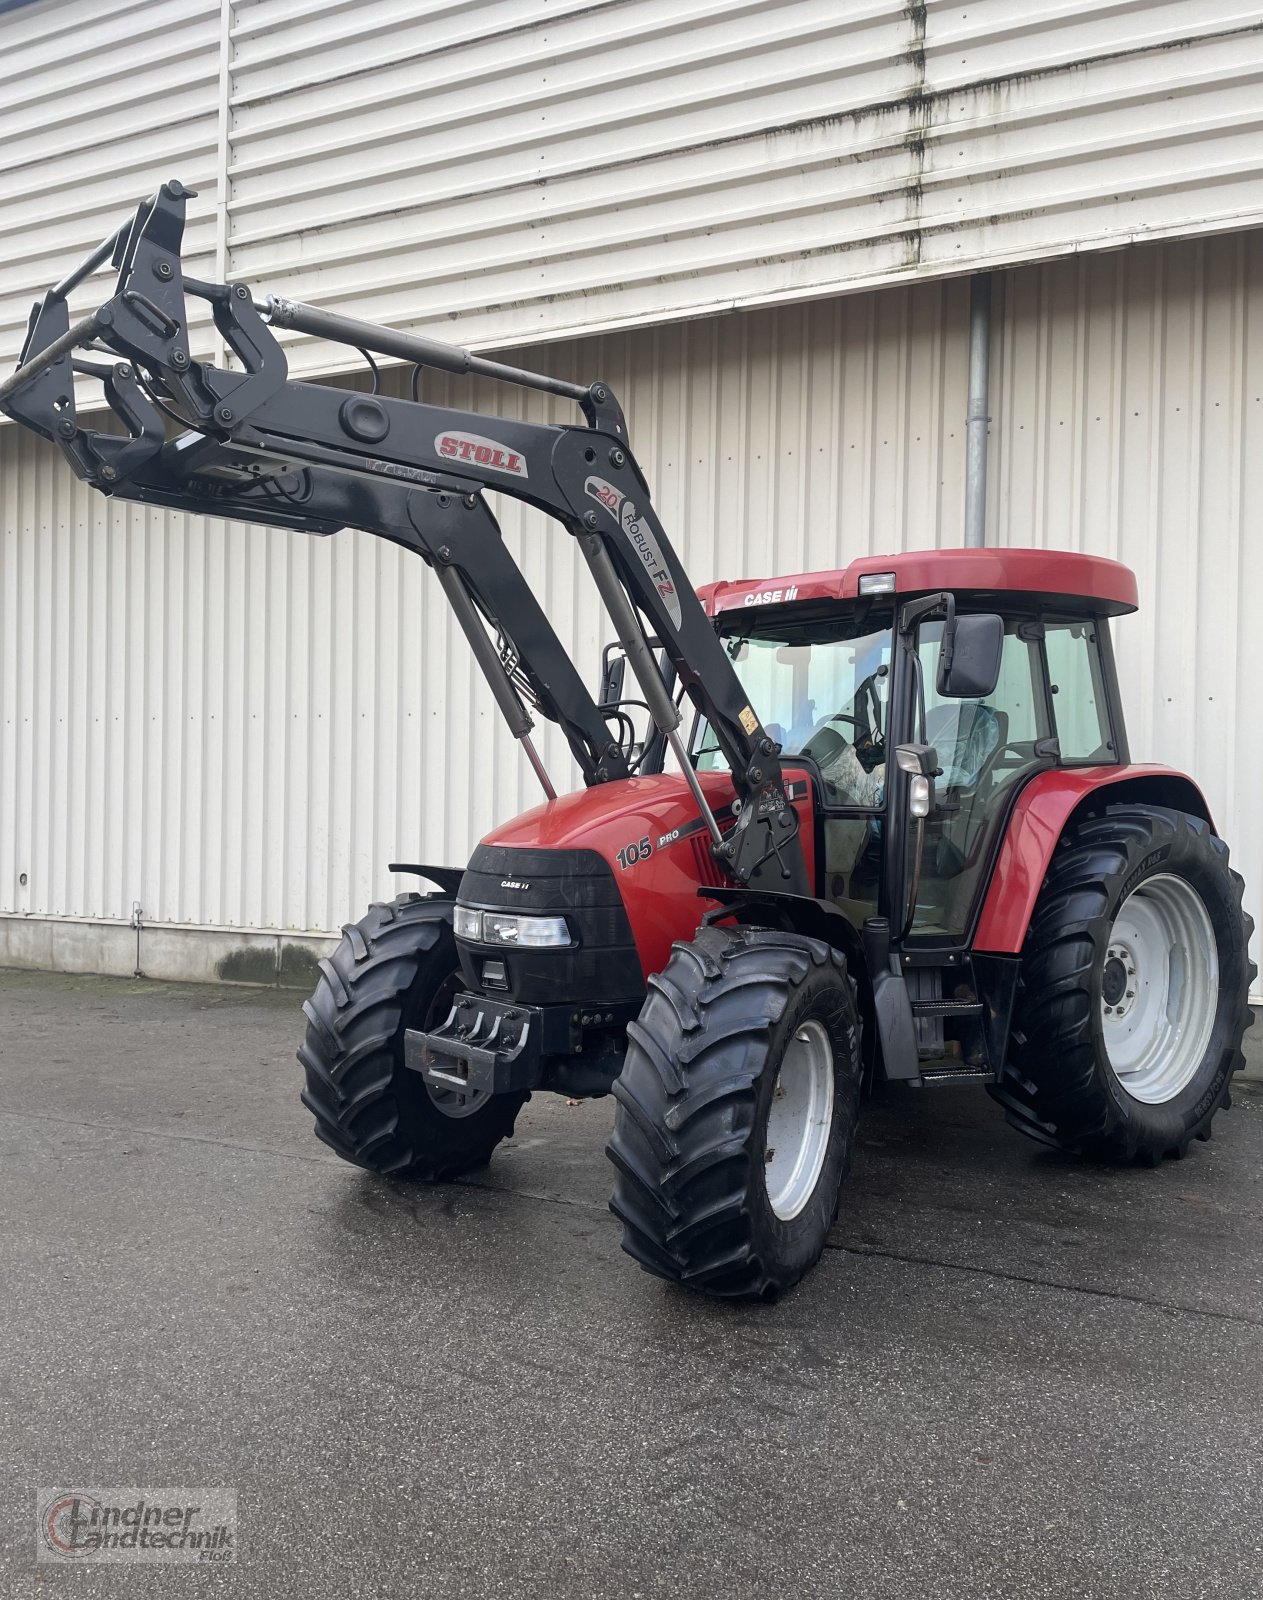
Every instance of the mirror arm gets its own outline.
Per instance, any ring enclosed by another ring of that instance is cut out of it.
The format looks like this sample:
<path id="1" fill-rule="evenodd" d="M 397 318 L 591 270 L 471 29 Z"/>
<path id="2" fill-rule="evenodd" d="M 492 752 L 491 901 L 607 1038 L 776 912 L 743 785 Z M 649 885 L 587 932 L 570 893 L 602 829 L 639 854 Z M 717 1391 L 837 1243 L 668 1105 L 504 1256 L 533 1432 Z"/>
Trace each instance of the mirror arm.
<path id="1" fill-rule="evenodd" d="M 945 601 L 945 618 L 940 649 L 939 676 L 940 683 L 949 681 L 954 654 L 956 635 L 956 612 L 954 596 L 947 592 L 943 597 Z"/>
<path id="2" fill-rule="evenodd" d="M 899 627 L 900 633 L 910 637 L 922 619 L 939 611 L 947 611 L 954 620 L 955 608 L 954 594 L 946 591 L 941 591 L 906 603 L 900 610 Z"/>

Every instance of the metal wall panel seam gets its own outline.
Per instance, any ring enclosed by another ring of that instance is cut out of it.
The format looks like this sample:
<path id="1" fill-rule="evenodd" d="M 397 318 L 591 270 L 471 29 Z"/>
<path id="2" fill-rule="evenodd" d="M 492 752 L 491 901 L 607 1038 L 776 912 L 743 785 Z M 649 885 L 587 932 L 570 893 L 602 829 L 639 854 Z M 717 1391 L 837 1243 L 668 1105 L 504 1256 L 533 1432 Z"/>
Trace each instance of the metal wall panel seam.
<path id="1" fill-rule="evenodd" d="M 1022 240 L 1003 250 L 993 250 L 989 257 L 971 253 L 925 262 L 873 269 L 851 280 L 854 288 L 873 288 L 894 285 L 906 280 L 958 275 L 962 269 L 978 266 L 1008 266 L 1029 258 L 1029 243 Z M 658 313 L 656 321 L 675 322 L 735 309 L 784 304 L 829 293 L 830 284 L 827 275 L 783 287 L 777 283 L 760 294 L 714 293 L 715 284 L 708 299 L 674 309 L 669 315 Z M 560 337 L 575 338 L 644 325 L 644 310 L 620 305 L 588 320 L 574 321 L 561 318 L 517 334 L 514 343 L 522 349 Z M 1187 224 L 1174 222 L 1165 225 L 1151 224 L 1104 233 L 1088 243 L 1115 246 L 1187 233 Z M 356 358 L 332 359 L 311 349 L 295 346 L 290 357 L 302 370 L 349 370 Z M 502 346 L 508 341 L 502 325 L 491 322 L 463 337 L 466 344 L 475 349 Z M 1241 212 L 1235 211 L 1198 219 L 1197 232 L 1208 233 L 1234 230 L 1243 226 Z M 1077 253 L 1088 244 L 1072 241 L 1045 248 L 1047 258 Z M 587 304 L 581 295 L 575 303 Z"/>
<path id="2" fill-rule="evenodd" d="M 153 108 L 144 74 L 148 71 L 157 81 L 151 87 L 165 91 L 214 78 L 214 70 L 207 71 L 207 50 L 217 37 L 212 27 L 201 25 L 156 39 L 152 59 L 133 60 L 120 51 L 119 67 L 127 74 L 129 98 L 124 104 L 136 113 L 152 112 Z M 6 95 L 5 109 L 38 108 L 38 129 L 44 133 L 65 126 L 73 136 L 85 134 L 84 118 L 120 108 L 114 77 L 100 75 L 101 57 L 95 57 L 96 75 L 75 81 L 72 87 L 82 92 L 70 96 L 64 86 L 46 82 L 37 75 L 38 91 L 27 100 Z M 18 70 L 15 63 L 8 62 L 5 71 Z"/>
<path id="3" fill-rule="evenodd" d="M 1034 19 L 1007 29 L 981 26 L 974 33 L 953 35 L 936 32 L 937 12 L 927 14 L 926 43 L 927 84 L 937 91 L 952 88 L 957 82 L 984 81 L 995 77 L 1059 71 L 1081 62 L 1106 62 L 1154 52 L 1169 51 L 1203 39 L 1222 39 L 1255 31 L 1261 26 L 1257 11 L 1250 6 L 1204 7 L 1205 16 L 1194 23 L 1187 0 L 1175 0 L 1169 7 L 1155 6 L 1151 0 L 1139 0 L 1132 6 L 1093 5 L 1072 15 L 1070 27 L 1058 27 L 1059 18 L 1043 7 L 1033 13 Z M 936 79 L 933 70 L 936 60 L 969 48 L 971 44 L 982 48 L 958 58 L 958 64 L 970 69 L 956 79 L 945 75 Z M 1138 32 L 1132 19 L 1137 13 L 1152 21 L 1165 10 L 1174 19 L 1171 27 L 1153 26 L 1146 32 Z M 1010 40 L 1021 42 L 1021 54 L 1004 56 L 1004 50 Z M 993 59 L 990 68 L 979 68 L 978 54 Z M 1018 8 L 1029 19 L 1033 14 Z"/>
<path id="4" fill-rule="evenodd" d="M 118 167 L 102 182 L 101 191 L 92 196 L 92 209 L 68 219 L 64 200 L 57 204 L 53 197 L 64 190 L 73 190 L 83 180 L 70 178 L 42 186 L 33 182 L 25 191 L 7 191 L 5 211 L 0 212 L 0 238 L 12 237 L 15 242 L 4 251 L 6 264 L 21 259 L 38 259 L 39 251 L 31 247 L 30 233 L 41 228 L 58 229 L 71 220 L 77 236 L 95 242 L 108 233 L 111 220 L 117 225 L 118 213 L 129 209 L 135 201 L 138 183 L 126 161 L 121 159 Z M 210 117 L 199 117 L 194 121 L 204 126 L 184 129 L 178 124 L 165 128 L 164 151 L 173 165 L 189 159 L 199 159 L 213 151 L 214 140 Z M 24 198 L 50 201 L 45 210 L 24 209 L 19 202 Z M 190 218 L 189 235 L 193 241 L 203 226 L 202 218 Z M 153 156 L 146 156 L 137 169 L 153 170 Z"/>
<path id="5" fill-rule="evenodd" d="M 875 166 L 892 157 L 906 163 L 906 146 L 898 134 L 865 144 L 854 143 L 812 154 L 803 140 L 780 132 L 768 135 L 757 152 L 748 134 L 707 149 L 708 166 L 703 170 L 692 161 L 692 150 L 670 150 L 647 165 L 629 166 L 622 156 L 602 166 L 576 161 L 569 171 L 553 170 L 547 191 L 524 173 L 483 187 L 470 188 L 465 174 L 458 171 L 446 188 L 440 180 L 426 187 L 426 199 L 412 208 L 415 217 L 434 213 L 434 227 L 427 226 L 427 244 L 436 239 L 502 234 L 512 224 L 609 214 L 611 180 L 620 179 L 620 205 L 631 211 L 649 203 L 738 189 L 756 180 L 804 178 L 836 167 L 843 156 L 857 165 L 863 160 Z M 355 259 L 357 252 L 367 259 L 399 249 L 397 242 L 381 236 L 377 217 L 359 204 L 356 209 L 328 213 L 329 247 L 320 260 Z M 291 230 L 273 220 L 254 227 L 239 224 L 255 207 L 233 198 L 234 244 L 241 249 L 277 244 L 282 248 L 294 243 Z M 485 208 L 482 219 L 460 221 L 461 208 Z M 358 242 L 339 249 L 336 241 L 358 227 Z M 558 191 L 563 185 L 569 194 L 560 207 Z M 435 163 L 436 179 L 441 180 L 442 166 Z M 859 189 L 881 189 L 872 182 Z M 783 203 L 794 204 L 792 193 Z"/>
<path id="6" fill-rule="evenodd" d="M 551 268 L 606 261 L 610 250 L 627 251 L 653 243 L 679 247 L 681 270 L 695 271 L 712 263 L 743 259 L 741 249 L 684 252 L 691 242 L 727 238 L 756 240 L 775 229 L 778 255 L 806 253 L 805 240 L 825 234 L 831 251 L 870 244 L 880 217 L 883 243 L 899 238 L 948 236 L 1005 222 L 1024 223 L 1036 198 L 1044 218 L 1097 205 L 1115 207 L 1119 182 L 1127 184 L 1129 207 L 1141 196 L 1169 194 L 1178 202 L 1187 185 L 1175 172 L 1160 172 L 1147 179 L 1118 169 L 1118 161 L 1093 175 L 1092 184 L 1050 193 L 1047 161 L 1015 162 L 1001 180 L 1006 202 L 962 220 L 960 188 L 970 186 L 981 198 L 992 167 L 924 173 L 922 210 L 914 217 L 881 218 L 881 210 L 905 201 L 910 168 L 865 186 L 853 185 L 836 194 L 806 191 L 779 206 L 774 224 L 766 218 L 773 182 L 743 185 L 727 208 L 704 204 L 716 193 L 702 188 L 666 207 L 645 208 L 643 220 L 632 223 L 624 213 L 603 228 L 570 211 L 534 220 L 524 215 L 527 230 L 503 232 L 490 223 L 471 228 L 439 228 L 429 240 L 424 261 L 411 270 L 405 287 L 398 277 L 398 246 L 332 248 L 308 264 L 287 240 L 282 258 L 270 264 L 258 251 L 248 266 L 242 244 L 234 247 L 246 276 L 284 277 L 291 292 L 313 293 L 312 284 L 331 296 L 413 294 L 421 287 L 484 278 L 513 269 L 537 268 L 544 251 Z M 1220 213 L 1206 204 L 1209 186 L 1241 178 L 1249 179 L 1247 212 L 1263 207 L 1263 184 L 1255 183 L 1256 163 L 1245 153 L 1200 167 L 1201 194 L 1187 205 L 1170 208 L 1194 229 Z M 1262 117 L 1240 120 L 1232 135 L 1263 127 Z M 470 272 L 470 248 L 481 237 L 475 272 Z M 1204 138 L 1206 128 L 1189 131 L 1189 142 Z M 591 218 L 602 216 L 596 204 L 582 208 Z M 1183 141 L 1165 140 L 1166 148 L 1179 149 Z M 841 220 L 853 212 L 856 219 L 844 227 Z"/>
<path id="7" fill-rule="evenodd" d="M 935 123 L 932 113 L 925 132 L 929 139 L 958 138 L 972 126 L 993 132 L 1008 121 L 1045 123 L 1063 111 L 1078 115 L 1082 107 L 1076 97 L 1067 97 L 1061 104 L 1041 105 L 1038 111 L 1025 116 L 1003 113 L 997 118 L 994 114 L 966 120 L 962 125 L 957 116 L 944 123 Z M 449 117 L 434 124 L 412 123 L 394 129 L 386 128 L 376 138 L 385 143 L 404 137 L 414 139 L 424 133 L 427 126 L 441 127 L 450 136 L 451 121 Z M 977 98 L 1007 85 L 966 83 L 961 89 L 943 90 L 926 97 L 930 105 L 942 104 L 964 93 Z M 889 100 L 859 106 L 844 103 L 835 108 L 834 115 L 844 110 L 861 119 L 868 112 L 876 119 L 889 114 L 893 107 Z M 725 132 L 723 143 L 758 133 L 773 133 L 786 131 L 782 129 L 759 128 L 752 124 L 737 132 Z M 1163 85 L 1150 82 L 1136 91 L 1135 99 L 1152 99 L 1163 94 Z M 267 164 L 256 157 L 242 163 L 242 170 L 259 171 Z M 1007 86 L 1027 88 L 1033 81 L 1015 73 Z M 1187 93 L 1193 86 L 1176 77 L 1172 82 L 1171 88 Z M 541 129 L 531 129 L 526 136 L 526 144 L 537 143 Z M 343 147 L 341 141 L 334 140 L 324 147 L 327 152 L 335 154 Z M 243 128 L 240 141 L 243 149 L 249 149 L 251 133 Z M 317 161 L 322 153 L 321 147 L 309 147 L 309 155 Z M 1094 64 L 1089 61 L 1075 63 L 1076 71 L 1089 69 Z M 282 166 L 289 158 L 287 152 L 278 151 L 276 159 Z M 630 152 L 630 159 L 642 159 L 649 154 L 645 151 Z M 313 195 L 326 192 L 326 188 L 316 187 L 306 191 Z M 1102 103 L 1102 97 L 1089 97 L 1088 104 Z M 450 167 L 451 151 L 449 142 L 445 159 Z M 1107 95 L 1103 102 L 1107 108 L 1114 103 Z M 554 129 L 547 133 L 550 140 L 558 136 Z M 259 203 L 271 197 L 264 190 Z M 660 104 L 654 109 L 659 115 L 663 108 Z M 473 151 L 465 150 L 461 153 L 467 157 Z M 1063 71 L 1057 75 L 1064 78 L 1068 75 Z M 874 62 L 883 58 L 874 54 Z"/>
<path id="8" fill-rule="evenodd" d="M 453 27 L 446 38 L 437 33 L 435 10 L 420 18 L 410 10 L 388 16 L 375 28 L 364 24 L 364 6 L 344 7 L 348 25 L 322 35 L 291 27 L 268 30 L 269 48 L 256 52 L 241 51 L 244 70 L 274 69 L 285 60 L 296 60 L 305 74 L 293 87 L 301 91 L 404 62 L 415 65 L 486 44 L 521 46 L 524 41 L 533 41 L 541 28 L 564 29 L 576 22 L 591 44 L 598 16 L 610 16 L 615 25 L 600 27 L 601 48 L 639 37 L 638 19 L 655 10 L 654 0 L 639 0 L 630 8 L 625 0 L 598 0 L 594 3 L 542 9 L 533 17 L 523 16 L 523 6 L 513 8 L 511 24 L 481 31 L 469 25 L 470 7 L 453 5 Z M 688 32 L 714 19 L 724 20 L 773 10 L 785 14 L 802 9 L 813 0 L 781 0 L 770 8 L 764 0 L 713 1 L 674 8 L 677 29 Z M 837 26 L 861 25 L 876 16 L 900 17 L 902 9 L 886 0 L 869 0 L 836 17 Z M 381 51 L 364 50 L 362 62 L 348 68 L 345 51 L 351 42 L 362 46 L 379 34 L 386 35 Z M 414 24 L 415 48 L 401 35 L 400 20 Z M 327 54 L 330 59 L 329 73 L 313 72 L 313 64 Z M 653 36 L 653 21 L 646 21 L 643 37 Z"/>
<path id="9" fill-rule="evenodd" d="M 39 102 L 62 88 L 58 75 L 83 63 L 83 83 L 99 81 L 102 56 L 134 52 L 138 65 L 149 59 L 144 48 L 152 39 L 159 42 L 182 30 L 186 32 L 199 28 L 203 20 L 196 11 L 209 12 L 215 0 L 200 0 L 191 10 L 187 0 L 171 0 L 166 6 L 149 1 L 138 6 L 133 4 L 121 8 L 129 14 L 126 35 L 121 37 L 116 22 L 93 15 L 90 22 L 82 21 L 23 44 L 13 38 L 12 21 L 5 21 L 6 71 L 14 71 L 17 81 L 11 94 L 6 94 L 6 109 Z M 52 7 L 52 15 L 65 8 Z M 32 47 L 47 44 L 45 51 Z"/>
<path id="10" fill-rule="evenodd" d="M 15 49 L 40 42 L 78 33 L 89 22 L 105 22 L 136 10 L 136 0 L 42 0 L 42 3 L 23 6 L 11 14 L 6 14 L 4 25 L 6 37 L 12 41 Z"/>
<path id="11" fill-rule="evenodd" d="M 724 116 L 726 140 L 740 137 L 730 126 L 743 120 L 747 135 L 762 137 L 789 120 L 790 103 L 817 85 L 829 98 L 820 118 L 852 114 L 832 93 L 841 66 L 820 61 L 818 52 L 804 50 L 800 61 L 768 61 L 761 75 L 681 86 L 648 66 L 632 80 L 612 78 L 583 85 L 585 94 L 600 100 L 600 131 L 603 138 L 618 134 L 626 163 L 645 161 L 670 148 L 668 116 L 686 114 L 696 122 L 702 112 Z M 582 138 L 592 126 L 594 109 L 574 93 L 527 97 L 519 104 L 506 104 L 498 95 L 496 111 L 518 117 L 517 127 L 501 125 L 483 105 L 437 110 L 430 120 L 383 127 L 355 139 L 356 154 L 373 150 L 372 183 L 413 171 L 416 158 L 411 150 L 391 155 L 392 146 L 429 134 L 446 148 L 446 164 L 522 148 L 542 163 L 541 174 L 551 176 L 545 153 L 567 139 Z M 249 200 L 258 205 L 274 197 L 299 197 L 315 200 L 364 183 L 364 168 L 341 160 L 348 148 L 344 135 L 307 141 L 301 169 L 281 146 L 267 157 L 256 151 L 233 164 L 233 176 L 252 179 Z M 780 93 L 786 102 L 776 124 L 748 109 L 758 93 Z M 898 115 L 901 89 L 912 85 L 897 68 L 891 68 L 892 86 L 889 101 L 873 109 L 874 116 Z M 652 83 L 656 94 L 636 92 L 636 78 Z M 541 123 L 553 112 L 546 126 L 524 121 L 542 106 Z M 252 180 L 274 170 L 277 178 L 271 186 Z M 465 128 L 472 135 L 455 144 L 455 134 Z M 243 128 L 239 143 L 248 152 L 250 141 Z M 700 151 L 710 142 L 710 129 L 697 144 Z M 886 56 L 875 54 L 872 65 L 886 64 Z M 750 53 L 744 47 L 732 53 L 738 60 Z M 430 163 L 443 160 L 437 150 Z"/>
<path id="12" fill-rule="evenodd" d="M 926 122 L 926 136 L 941 139 L 1013 126 L 1054 124 L 1084 112 L 1159 102 L 1174 94 L 1191 95 L 1201 88 L 1252 80 L 1255 75 L 1244 66 L 1240 52 L 1241 38 L 1198 40 L 1179 53 L 1179 71 L 1155 80 L 1152 69 L 1170 57 L 1108 62 L 1110 87 L 1083 92 L 1083 78 L 1095 65 L 1088 61 L 1038 77 L 1018 73 L 992 83 L 967 82 L 957 89 L 929 92 L 924 98 L 929 107 L 946 110 L 950 115 Z M 728 126 L 698 147 L 710 152 L 741 144 L 754 135 L 769 137 L 825 131 L 844 114 L 853 123 L 886 119 L 897 107 L 889 100 L 865 100 L 852 93 L 834 101 L 829 109 L 772 126 L 751 117 L 737 127 Z M 386 143 L 392 136 L 416 138 L 432 127 L 450 132 L 450 118 L 402 124 L 382 135 Z M 664 145 L 621 153 L 611 164 L 628 166 L 646 159 L 682 153 L 676 146 Z M 257 140 L 291 131 L 283 119 L 273 128 L 256 129 L 248 120 L 240 126 L 238 141 L 244 150 Z M 1209 55 L 1231 50 L 1219 67 L 1190 68 L 1190 53 Z M 865 65 L 888 65 L 893 79 L 907 74 L 875 48 Z M 1018 90 L 1026 97 L 1026 104 L 998 106 L 993 103 L 1000 94 L 1011 97 Z M 963 98 L 986 103 L 976 115 L 949 102 Z M 583 174 L 591 146 L 579 150 L 573 171 Z M 529 147 L 542 130 L 531 129 L 523 141 Z M 254 157 L 244 166 L 262 171 L 263 163 Z M 1250 30 L 1250 41 L 1263 43 L 1258 30 Z M 883 148 L 890 140 L 874 139 L 873 148 Z M 327 148 L 336 154 L 342 145 L 332 140 Z M 550 176 L 562 175 L 564 171 L 551 165 Z M 1073 83 L 1077 92 L 1063 93 Z M 1130 69 L 1122 79 L 1119 69 Z"/>
<path id="13" fill-rule="evenodd" d="M 248 86 L 252 72 L 260 72 L 260 88 L 235 88 L 234 104 L 245 107 L 261 102 L 275 115 L 252 120 L 252 133 L 261 138 L 285 126 L 320 122 L 315 107 L 301 110 L 288 104 L 298 98 L 329 102 L 339 116 L 416 108 L 402 81 L 378 95 L 370 91 L 329 97 L 333 83 L 349 86 L 365 79 L 376 86 L 381 69 L 408 76 L 424 63 L 430 93 L 483 86 L 492 91 L 497 113 L 557 101 L 653 75 L 649 59 L 629 73 L 618 52 L 657 59 L 659 75 L 673 76 L 700 65 L 721 66 L 725 56 L 740 58 L 789 44 L 848 35 L 874 23 L 897 24 L 901 13 L 887 5 L 843 15 L 827 0 L 803 0 L 770 8 L 765 0 L 721 1 L 688 14 L 662 0 L 641 0 L 633 11 L 620 7 L 626 23 L 603 34 L 600 53 L 593 53 L 588 15 L 580 13 L 569 41 L 555 37 L 569 19 L 556 17 L 547 36 L 536 26 L 516 31 L 520 47 L 514 52 L 510 81 L 530 77 L 539 66 L 551 74 L 531 88 L 505 95 L 504 32 L 479 40 L 463 36 L 436 50 L 427 27 L 417 25 L 415 50 L 392 36 L 390 53 L 379 60 L 358 61 L 348 70 L 344 49 L 336 55 L 338 75 L 332 82 L 317 78 L 286 86 L 279 94 L 262 71 L 275 63 L 242 61 L 238 77 Z M 710 22 L 723 26 L 725 42 L 720 50 L 705 36 Z M 564 75 L 571 64 L 586 70 L 577 81 Z M 665 56 L 661 46 L 673 39 L 683 44 Z M 743 18 L 754 20 L 755 28 L 738 26 Z M 441 60 L 451 57 L 447 71 L 438 70 Z"/>
<path id="14" fill-rule="evenodd" d="M 218 65 L 215 218 L 215 280 L 222 283 L 228 281 L 229 273 L 228 245 L 232 122 L 231 100 L 233 0 L 220 0 L 220 28 Z M 217 359 L 221 360 L 226 347 L 221 337 L 215 340 Z"/>
<path id="15" fill-rule="evenodd" d="M 478 277 L 510 265 L 530 265 L 532 258 L 514 251 L 498 255 L 481 255 L 478 274 L 473 275 L 454 264 L 449 273 L 432 268 L 413 282 L 435 285 L 447 280 L 471 286 L 465 303 L 482 298 L 474 292 Z M 328 264 L 324 261 L 316 268 L 314 282 L 323 285 L 322 298 L 333 301 L 353 288 L 363 296 L 392 288 L 391 279 L 349 273 L 346 291 L 327 281 Z M 560 250 L 550 256 L 551 267 L 576 264 L 591 257 L 601 259 L 615 241 L 628 248 L 639 235 L 625 229 L 621 240 L 595 238 L 582 250 Z M 941 231 L 932 218 L 896 223 L 887 230 L 888 238 L 917 234 L 928 236 Z M 754 241 L 743 250 L 715 251 L 692 266 L 732 265 L 757 253 Z M 1079 191 L 1044 201 L 1046 213 L 1059 208 L 1081 207 L 1096 197 L 1096 191 Z M 643 231 L 643 239 L 661 241 L 687 237 L 693 228 L 685 222 L 678 230 L 660 225 L 657 229 L 647 225 Z M 858 231 L 833 237 L 826 249 L 843 248 L 848 241 L 861 242 L 865 235 Z M 807 200 L 800 209 L 815 220 L 828 215 L 832 209 Z M 726 229 L 733 231 L 731 218 L 713 217 L 711 238 Z M 1163 174 L 1153 187 L 1170 188 L 1179 187 L 1174 179 Z M 649 263 L 644 269 L 644 276 L 663 276 L 660 261 L 656 273 Z M 994 225 L 1003 221 L 1006 213 L 996 212 L 988 220 Z M 441 308 L 450 311 L 458 309 L 461 301 L 447 301 Z M 795 208 L 785 207 L 778 221 L 782 225 Z M 1132 182 L 1133 196 L 1149 186 Z M 954 218 L 945 224 L 948 231 L 955 231 L 959 224 Z M 1020 206 L 1012 206 L 1009 215 L 1020 216 Z M 634 281 L 633 274 L 625 270 L 623 281 Z M 1220 168 L 1218 175 L 1231 174 L 1232 168 Z M 299 276 L 300 286 L 314 279 Z"/>

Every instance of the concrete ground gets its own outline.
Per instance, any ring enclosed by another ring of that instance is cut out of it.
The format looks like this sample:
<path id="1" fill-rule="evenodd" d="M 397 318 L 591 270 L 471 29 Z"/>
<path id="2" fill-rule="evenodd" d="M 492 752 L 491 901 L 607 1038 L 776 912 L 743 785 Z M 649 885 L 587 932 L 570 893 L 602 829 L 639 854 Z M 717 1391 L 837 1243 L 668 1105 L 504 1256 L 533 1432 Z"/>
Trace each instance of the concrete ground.
<path id="1" fill-rule="evenodd" d="M 358 1174 L 315 1143 L 296 1093 L 297 1000 L 270 992 L 0 972 L 0 1596 L 222 1593 L 246 1597 L 716 1597 L 1162 1597 L 1258 1596 L 1263 1582 L 1263 1039 L 1212 1142 L 1155 1172 L 1106 1170 L 1063 1159 L 1015 1136 L 979 1089 L 943 1088 L 869 1111 L 833 1245 L 805 1284 L 773 1309 L 710 1304 L 648 1278 L 620 1253 L 603 1150 L 610 1103 L 532 1102 L 514 1140 L 476 1182 L 418 1192 Z M 34 1488 L 84 1485 L 235 1486 L 240 1503 L 239 1564 L 229 1569 L 34 1568 Z"/>

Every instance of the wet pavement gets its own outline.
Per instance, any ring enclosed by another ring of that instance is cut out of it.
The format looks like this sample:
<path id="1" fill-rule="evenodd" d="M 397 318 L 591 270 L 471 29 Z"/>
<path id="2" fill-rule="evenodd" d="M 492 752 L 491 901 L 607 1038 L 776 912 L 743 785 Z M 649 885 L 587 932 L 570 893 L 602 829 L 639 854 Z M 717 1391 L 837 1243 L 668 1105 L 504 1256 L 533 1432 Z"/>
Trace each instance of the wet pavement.
<path id="1" fill-rule="evenodd" d="M 1154 1172 L 1085 1166 L 1021 1140 L 978 1088 L 946 1086 L 868 1107 L 839 1225 L 819 1269 L 775 1308 L 715 1305 L 648 1278 L 620 1251 L 603 1148 L 612 1106 L 537 1097 L 521 1114 L 517 1137 L 476 1180 L 429 1191 L 381 1182 L 340 1163 L 315 1141 L 297 1095 L 298 1000 L 290 993 L 0 972 L 0 1595 L 210 1592 L 255 1597 L 865 1597 L 1257 1597 L 1263 1583 L 1263 1040 L 1211 1142 Z M 234 1567 L 34 1567 L 37 1485 L 234 1487 L 240 1511 Z"/>

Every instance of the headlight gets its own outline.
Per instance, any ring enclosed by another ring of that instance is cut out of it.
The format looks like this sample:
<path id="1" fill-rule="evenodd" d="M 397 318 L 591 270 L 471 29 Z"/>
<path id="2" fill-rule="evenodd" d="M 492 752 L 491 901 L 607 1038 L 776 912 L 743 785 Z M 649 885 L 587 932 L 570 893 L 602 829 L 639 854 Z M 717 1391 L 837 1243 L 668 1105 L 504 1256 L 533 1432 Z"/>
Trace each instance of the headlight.
<path id="1" fill-rule="evenodd" d="M 458 905 L 454 913 L 454 931 L 459 937 L 476 942 L 522 947 L 547 947 L 568 946 L 572 942 L 567 920 L 561 916 L 538 916 L 478 910 Z"/>
<path id="2" fill-rule="evenodd" d="M 487 911 L 483 913 L 483 928 L 482 937 L 485 942 L 509 945 L 534 947 L 563 946 L 571 944 L 569 928 L 565 918 L 560 916 L 544 917 Z"/>

